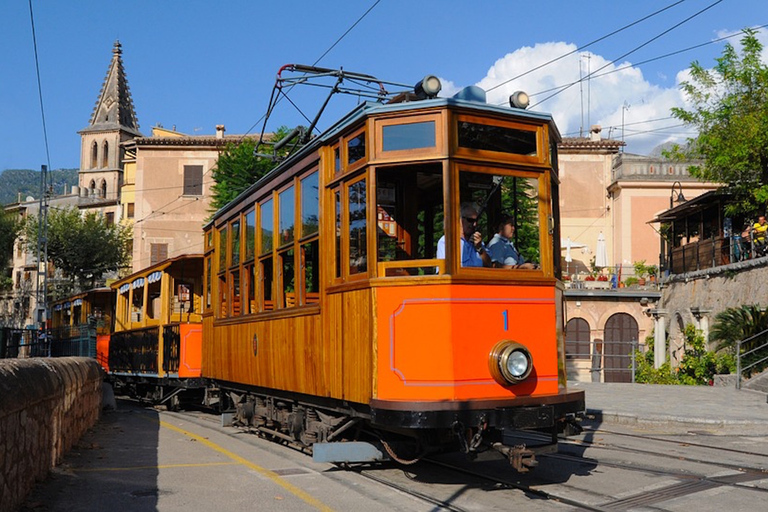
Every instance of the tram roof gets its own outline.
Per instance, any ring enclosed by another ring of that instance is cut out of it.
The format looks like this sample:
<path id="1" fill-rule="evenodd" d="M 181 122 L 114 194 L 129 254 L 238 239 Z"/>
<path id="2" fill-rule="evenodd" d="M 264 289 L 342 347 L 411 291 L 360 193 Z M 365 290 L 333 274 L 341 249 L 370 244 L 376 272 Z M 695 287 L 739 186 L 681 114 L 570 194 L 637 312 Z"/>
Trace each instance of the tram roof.
<path id="1" fill-rule="evenodd" d="M 215 223 L 216 219 L 229 212 L 245 197 L 249 195 L 263 184 L 279 175 L 287 168 L 321 146 L 336 138 L 341 133 L 365 118 L 377 114 L 384 114 L 429 108 L 449 107 L 474 110 L 494 114 L 529 119 L 536 122 L 548 124 L 552 133 L 558 141 L 562 138 L 551 114 L 489 104 L 484 102 L 459 99 L 454 97 L 448 98 L 438 98 L 419 100 L 400 103 L 383 103 L 367 101 L 360 104 L 319 135 L 313 138 L 298 151 L 291 155 L 266 175 L 250 186 L 231 201 L 216 212 L 205 227 Z"/>

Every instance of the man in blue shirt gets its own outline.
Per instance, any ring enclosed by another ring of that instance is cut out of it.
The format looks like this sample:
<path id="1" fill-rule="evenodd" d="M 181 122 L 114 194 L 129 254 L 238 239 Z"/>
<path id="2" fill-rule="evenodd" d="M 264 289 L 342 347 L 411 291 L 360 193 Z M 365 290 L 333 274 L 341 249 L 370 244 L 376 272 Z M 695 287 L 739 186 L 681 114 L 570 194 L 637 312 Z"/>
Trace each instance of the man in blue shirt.
<path id="1" fill-rule="evenodd" d="M 487 249 L 489 253 L 494 266 L 504 268 L 536 269 L 536 266 L 531 263 L 527 263 L 514 246 L 512 240 L 515 232 L 514 217 L 508 215 L 504 215 L 499 224 L 499 229 L 490 242 Z"/>
<path id="2" fill-rule="evenodd" d="M 477 206 L 473 203 L 462 203 L 460 208 L 461 218 L 461 267 L 487 267 L 491 266 L 491 260 L 485 246 L 482 241 L 482 235 L 477 229 L 477 225 L 479 212 Z M 436 258 L 441 259 L 445 259 L 445 236 L 443 235 L 438 241 Z"/>

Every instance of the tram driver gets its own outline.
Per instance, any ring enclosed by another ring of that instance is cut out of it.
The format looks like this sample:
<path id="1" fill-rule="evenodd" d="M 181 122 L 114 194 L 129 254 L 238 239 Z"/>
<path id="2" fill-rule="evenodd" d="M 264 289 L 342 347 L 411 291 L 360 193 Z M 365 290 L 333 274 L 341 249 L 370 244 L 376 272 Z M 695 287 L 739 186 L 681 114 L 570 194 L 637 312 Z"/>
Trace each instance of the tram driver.
<path id="1" fill-rule="evenodd" d="M 485 245 L 482 240 L 482 235 L 477 228 L 479 213 L 479 209 L 475 203 L 467 202 L 461 204 L 460 210 L 461 230 L 461 267 L 490 267 L 492 263 L 490 256 Z M 445 259 L 445 234 L 438 240 L 436 258 L 439 259 Z"/>

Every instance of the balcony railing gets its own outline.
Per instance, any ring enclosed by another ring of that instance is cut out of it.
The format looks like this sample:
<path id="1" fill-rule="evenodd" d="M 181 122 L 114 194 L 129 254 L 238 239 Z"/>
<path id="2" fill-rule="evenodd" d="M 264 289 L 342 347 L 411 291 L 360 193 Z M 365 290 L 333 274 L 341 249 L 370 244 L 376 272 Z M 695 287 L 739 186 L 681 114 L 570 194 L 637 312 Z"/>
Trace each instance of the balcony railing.
<path id="1" fill-rule="evenodd" d="M 120 332 L 112 334 L 109 353 L 109 367 L 111 371 L 119 373 L 146 374 L 158 374 L 159 327 L 150 327 Z"/>

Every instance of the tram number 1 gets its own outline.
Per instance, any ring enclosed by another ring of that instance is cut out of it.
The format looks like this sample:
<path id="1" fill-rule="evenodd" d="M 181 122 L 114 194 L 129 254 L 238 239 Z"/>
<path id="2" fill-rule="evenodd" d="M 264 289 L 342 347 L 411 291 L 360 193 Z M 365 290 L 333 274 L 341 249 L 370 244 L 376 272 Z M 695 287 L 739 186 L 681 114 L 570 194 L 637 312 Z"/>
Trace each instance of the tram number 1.
<path id="1" fill-rule="evenodd" d="M 504 331 L 508 331 L 508 310 L 504 310 L 502 314 L 503 318 Z"/>

